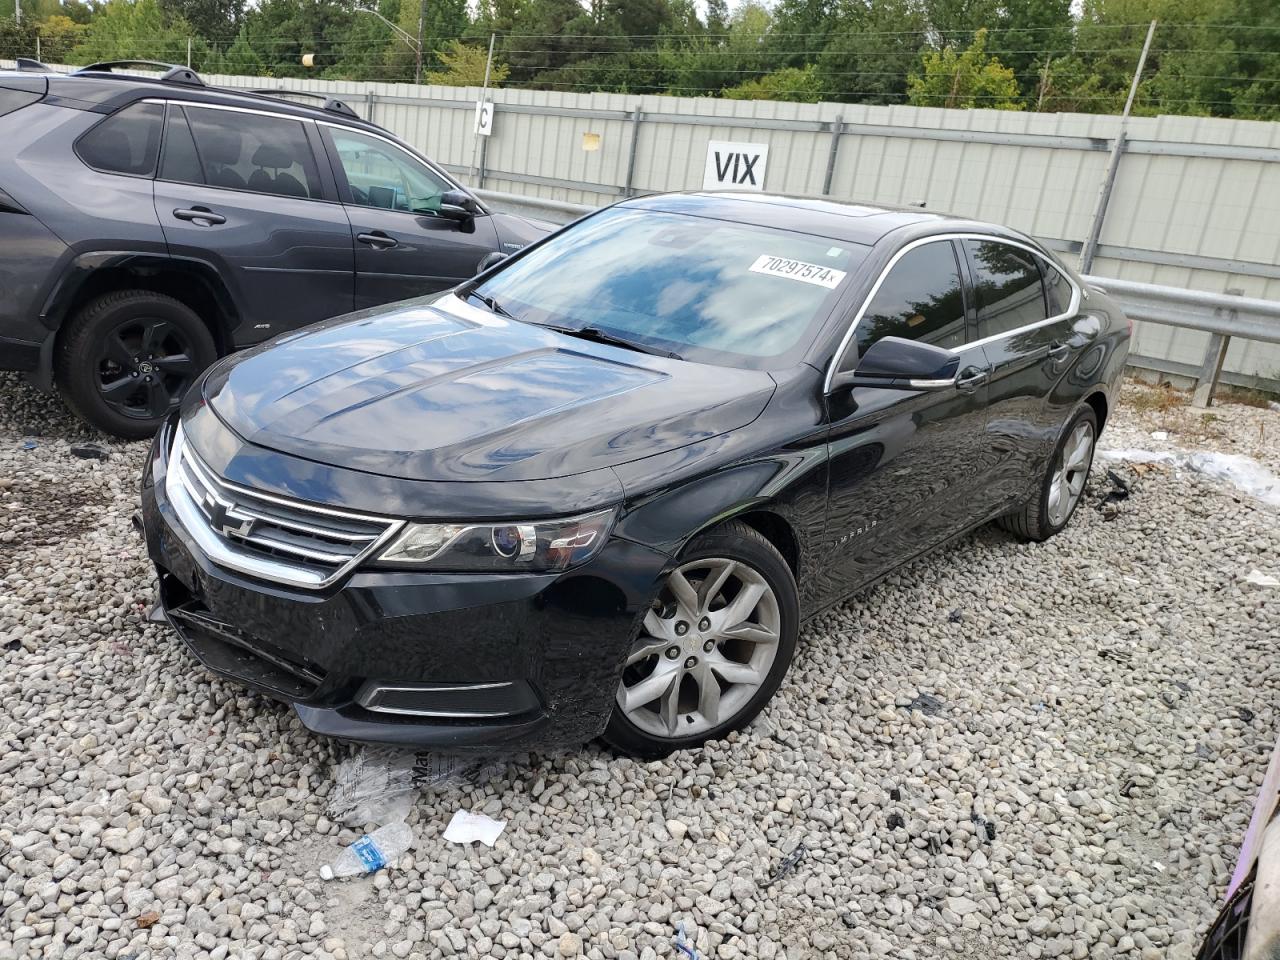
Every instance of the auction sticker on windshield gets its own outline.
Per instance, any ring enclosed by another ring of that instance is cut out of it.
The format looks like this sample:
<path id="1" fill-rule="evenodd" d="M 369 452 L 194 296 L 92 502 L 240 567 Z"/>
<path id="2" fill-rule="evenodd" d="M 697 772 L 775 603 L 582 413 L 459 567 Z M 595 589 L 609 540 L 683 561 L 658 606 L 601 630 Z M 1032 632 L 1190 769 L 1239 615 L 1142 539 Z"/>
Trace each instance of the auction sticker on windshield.
<path id="1" fill-rule="evenodd" d="M 846 272 L 821 265 L 770 255 L 761 255 L 749 268 L 751 272 L 786 278 L 833 289 L 847 276 Z"/>

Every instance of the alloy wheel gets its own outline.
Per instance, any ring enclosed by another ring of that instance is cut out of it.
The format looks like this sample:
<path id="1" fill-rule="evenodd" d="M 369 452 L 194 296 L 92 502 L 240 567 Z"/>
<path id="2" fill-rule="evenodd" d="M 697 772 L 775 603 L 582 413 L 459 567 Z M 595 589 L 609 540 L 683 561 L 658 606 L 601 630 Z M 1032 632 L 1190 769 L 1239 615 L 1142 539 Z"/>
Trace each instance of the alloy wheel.
<path id="1" fill-rule="evenodd" d="M 140 419 L 155 419 L 167 415 L 181 397 L 199 371 L 192 357 L 192 346 L 179 327 L 170 321 L 153 317 L 126 320 L 108 332 L 101 342 L 95 368 L 97 388 L 106 404 L 125 416 Z"/>
<path id="2" fill-rule="evenodd" d="M 628 657 L 615 699 L 628 720 L 647 734 L 662 739 L 678 739 L 700 734 L 734 720 L 748 705 L 769 674 L 779 649 L 781 619 L 777 595 L 761 573 L 745 562 L 723 558 L 706 558 L 689 562 L 672 571 L 644 620 L 643 628 Z"/>
<path id="3" fill-rule="evenodd" d="M 1046 511 L 1050 524 L 1055 527 L 1065 524 L 1082 493 L 1092 461 L 1095 437 L 1093 424 L 1087 420 L 1081 420 L 1063 445 L 1058 455 L 1050 480 Z"/>

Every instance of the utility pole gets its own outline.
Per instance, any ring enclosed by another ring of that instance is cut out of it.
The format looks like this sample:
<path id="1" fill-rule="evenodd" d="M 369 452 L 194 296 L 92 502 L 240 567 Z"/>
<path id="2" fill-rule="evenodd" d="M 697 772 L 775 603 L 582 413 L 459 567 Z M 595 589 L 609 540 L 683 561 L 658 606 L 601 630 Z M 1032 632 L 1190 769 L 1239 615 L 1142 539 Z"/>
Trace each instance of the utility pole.
<path id="1" fill-rule="evenodd" d="M 1157 24 L 1157 20 L 1151 20 L 1121 117 L 1119 128 L 1111 153 L 1108 166 L 1091 226 L 1090 233 L 1083 246 L 1080 261 L 1081 273 L 1090 273 L 1100 240 L 1101 233 L 1127 135 L 1127 124 Z"/>
<path id="2" fill-rule="evenodd" d="M 421 84 L 422 69 L 423 63 L 423 40 L 426 0 L 419 0 L 419 12 L 417 34 L 416 63 L 415 70 L 415 84 Z"/>
<path id="3" fill-rule="evenodd" d="M 1041 80 L 1039 94 L 1036 109 L 1037 113 L 1041 110 L 1047 90 L 1051 54 L 1047 53 L 1041 75 Z"/>
<path id="4" fill-rule="evenodd" d="M 491 32 L 488 54 L 480 100 L 481 105 L 486 101 L 488 83 L 490 78 L 496 34 Z M 470 176 L 474 183 L 477 173 L 476 159 L 481 137 L 477 130 L 473 142 L 473 154 L 470 169 Z"/>
<path id="5" fill-rule="evenodd" d="M 20 0 L 15 0 L 15 23 L 19 25 L 21 24 L 21 11 Z"/>

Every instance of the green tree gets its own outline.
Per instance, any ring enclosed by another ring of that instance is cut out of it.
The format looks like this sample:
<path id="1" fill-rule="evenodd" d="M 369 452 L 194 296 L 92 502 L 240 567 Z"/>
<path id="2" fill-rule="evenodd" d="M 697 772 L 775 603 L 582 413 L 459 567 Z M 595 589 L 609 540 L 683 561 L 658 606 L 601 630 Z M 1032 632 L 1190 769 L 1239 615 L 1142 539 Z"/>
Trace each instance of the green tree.
<path id="1" fill-rule="evenodd" d="M 40 50 L 42 59 L 50 63 L 65 63 L 71 58 L 74 48 L 82 41 L 87 30 L 87 25 L 76 21 L 63 14 L 56 14 L 44 18 L 37 23 L 35 29 L 40 38 Z"/>
<path id="2" fill-rule="evenodd" d="M 191 26 L 179 17 L 166 16 L 156 0 L 110 0 L 97 8 L 85 31 L 83 40 L 71 54 L 73 62 L 84 63 L 125 58 L 137 58 L 172 63 L 185 63 L 188 39 L 194 34 Z"/>
<path id="3" fill-rule="evenodd" d="M 977 108 L 1022 110 L 1017 83 L 1012 71 L 986 52 L 987 31 L 981 28 L 975 35 L 973 42 L 962 53 L 957 53 L 955 47 L 948 45 L 944 49 L 927 53 L 922 60 L 922 73 L 913 73 L 908 80 L 909 100 L 914 105 L 968 109 Z"/>
<path id="4" fill-rule="evenodd" d="M 1013 71 L 1021 89 L 1029 101 L 1035 102 L 1044 65 L 1054 58 L 1064 56 L 1071 51 L 1074 40 L 1074 24 L 1071 12 L 1071 0 L 1003 0 L 987 45 L 990 53 Z"/>
<path id="5" fill-rule="evenodd" d="M 484 83 L 488 56 L 487 49 L 474 44 L 469 45 L 454 39 L 439 54 L 443 69 L 426 73 L 425 83 L 455 86 L 480 86 Z M 488 78 L 489 87 L 499 87 L 506 79 L 510 71 L 508 66 L 495 59 Z"/>
<path id="6" fill-rule="evenodd" d="M 823 83 L 825 99 L 890 104 L 906 102 L 907 77 L 918 62 L 920 49 L 925 40 L 925 23 L 917 4 L 911 0 L 846 0 L 840 10 L 837 26 L 817 61 L 817 69 Z"/>
<path id="7" fill-rule="evenodd" d="M 814 65 L 810 64 L 803 67 L 786 67 L 766 75 L 723 90 L 722 96 L 729 99 L 748 100 L 771 100 L 801 102 L 816 102 L 822 98 L 823 84 Z"/>
<path id="8" fill-rule="evenodd" d="M 161 11 L 168 17 L 181 19 L 189 23 L 197 35 L 206 40 L 229 40 L 236 35 L 240 19 L 244 11 L 244 0 L 158 0 Z"/>

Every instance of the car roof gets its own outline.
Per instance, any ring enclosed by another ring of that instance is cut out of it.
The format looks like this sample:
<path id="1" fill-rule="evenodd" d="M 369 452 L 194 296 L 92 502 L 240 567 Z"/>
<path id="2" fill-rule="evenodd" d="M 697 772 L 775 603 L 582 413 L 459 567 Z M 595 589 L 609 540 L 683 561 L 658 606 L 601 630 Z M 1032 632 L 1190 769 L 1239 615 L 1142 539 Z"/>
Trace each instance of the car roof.
<path id="1" fill-rule="evenodd" d="M 154 97 L 197 103 L 236 106 L 302 118 L 319 119 L 385 132 L 382 127 L 358 116 L 352 108 L 339 98 L 323 98 L 314 106 L 286 98 L 309 95 L 306 91 L 283 90 L 258 93 L 204 85 L 195 74 L 176 67 L 195 79 L 193 83 L 159 77 L 90 69 L 70 74 L 48 72 L 0 70 L 0 79 L 11 81 L 19 77 L 24 86 L 43 81 L 47 82 L 47 102 L 102 113 L 110 113 L 137 100 Z"/>
<path id="2" fill-rule="evenodd" d="M 890 234 L 899 233 L 910 239 L 938 233 L 973 232 L 1026 241 L 1022 234 L 999 225 L 966 219 L 915 207 L 898 207 L 833 199 L 768 193 L 694 191 L 650 195 L 622 201 L 618 206 L 675 213 L 785 229 L 846 242 L 874 246 Z"/>

